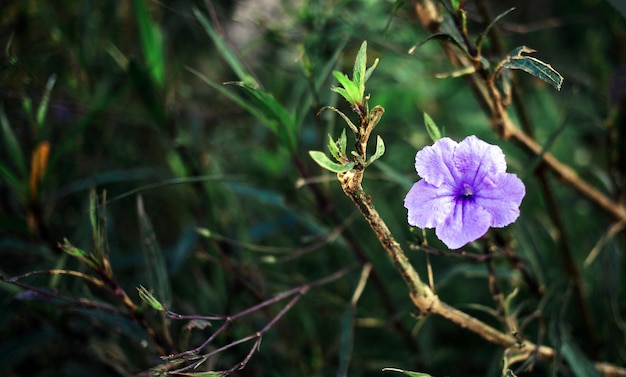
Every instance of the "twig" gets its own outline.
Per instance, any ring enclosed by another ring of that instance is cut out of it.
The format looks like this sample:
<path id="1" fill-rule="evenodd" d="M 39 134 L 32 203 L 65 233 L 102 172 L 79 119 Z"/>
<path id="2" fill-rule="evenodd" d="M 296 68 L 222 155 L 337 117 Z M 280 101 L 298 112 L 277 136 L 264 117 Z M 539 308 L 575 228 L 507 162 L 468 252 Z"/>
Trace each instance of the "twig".
<path id="1" fill-rule="evenodd" d="M 550 186 L 544 164 L 534 171 L 540 184 L 542 195 L 547 203 L 549 216 L 557 231 L 557 241 L 567 276 L 571 279 L 574 285 L 575 298 L 582 313 L 585 332 L 589 338 L 589 349 L 595 349 L 597 343 L 590 309 L 582 283 L 582 279 L 574 261 L 568 240 L 565 226 L 561 218 L 559 207 L 556 203 L 553 192 Z M 482 84 L 486 86 L 488 98 L 483 97 L 483 100 L 487 100 L 487 106 L 490 110 L 491 120 L 495 131 L 506 139 L 510 137 L 519 142 L 518 136 L 524 135 L 524 140 L 533 141 L 531 122 L 519 93 L 514 89 L 513 94 L 515 105 L 520 117 L 524 131 L 512 124 L 506 113 L 506 103 L 502 100 L 494 79 L 494 75 L 489 73 L 483 66 L 474 62 L 474 66 L 482 80 Z M 490 29 L 491 39 L 498 55 L 505 55 L 505 48 L 497 24 Z M 494 20 L 485 0 L 477 0 L 477 7 L 483 19 L 484 23 L 489 24 Z M 579 186 L 583 183 L 586 188 L 592 188 L 578 178 L 574 173 L 571 177 L 576 179 L 572 182 Z M 535 152 L 540 157 L 547 154 L 544 147 L 540 153 Z M 466 30 L 458 29 L 462 34 L 466 34 Z M 481 84 L 481 81 L 471 81 L 471 83 Z M 480 60 L 480 56 L 475 56 L 476 60 Z M 617 205 L 612 203 L 611 209 Z M 482 91 L 473 91 L 477 94 Z M 528 144 L 523 145 L 528 149 Z M 554 159 L 550 154 L 550 158 Z"/>
<path id="2" fill-rule="evenodd" d="M 377 292 L 382 304 L 386 311 L 392 319 L 393 327 L 403 338 L 406 344 L 414 353 L 418 353 L 418 346 L 410 332 L 402 322 L 396 316 L 397 311 L 396 306 L 392 300 L 387 288 L 376 268 L 373 268 L 370 274 L 372 283 Z M 317 183 L 313 183 L 308 186 L 316 199 L 318 211 L 323 214 L 327 215 L 336 226 L 345 226 L 345 221 L 337 213 L 334 209 L 330 200 L 322 191 Z M 349 229 L 344 229 L 341 234 L 350 247 L 350 250 L 361 265 L 364 265 L 371 262 L 369 257 L 362 247 L 358 240 Z M 310 178 L 305 165 L 297 154 L 292 157 L 302 178 L 306 180 Z"/>
<path id="3" fill-rule="evenodd" d="M 489 342 L 510 350 L 515 350 L 518 355 L 519 360 L 525 360 L 535 355 L 540 360 L 548 361 L 554 359 L 556 352 L 553 348 L 536 344 L 526 340 L 520 341 L 511 335 L 502 332 L 440 300 L 427 284 L 421 280 L 418 273 L 410 263 L 404 252 L 372 204 L 371 197 L 365 193 L 361 185 L 363 174 L 363 169 L 354 169 L 347 172 L 338 173 L 338 178 L 345 193 L 353 202 L 367 221 L 408 287 L 410 296 L 415 306 L 424 314 L 432 313 L 447 319 L 463 328 L 467 329 L 480 336 Z M 606 376 L 615 376 L 626 377 L 626 369 L 606 363 L 595 363 L 596 368 Z"/>
<path id="4" fill-rule="evenodd" d="M 293 307 L 302 296 L 312 289 L 339 279 L 354 269 L 354 265 L 338 271 L 326 277 L 310 283 L 302 285 L 279 294 L 258 304 L 230 316 L 210 316 L 184 315 L 176 313 L 166 308 L 164 310 L 168 318 L 182 320 L 220 320 L 225 321 L 212 335 L 199 346 L 190 350 L 161 357 L 170 363 L 168 367 L 180 366 L 179 362 L 194 362 L 168 372 L 174 374 L 196 368 L 211 357 L 217 354 L 240 344 L 255 340 L 251 349 L 244 359 L 228 370 L 216 372 L 216 375 L 225 375 L 244 367 L 258 348 L 262 337 L 285 313 Z M 210 344 L 236 320 L 292 296 L 290 301 L 259 331 L 240 339 L 236 340 L 216 349 L 204 354 L 199 353 Z"/>

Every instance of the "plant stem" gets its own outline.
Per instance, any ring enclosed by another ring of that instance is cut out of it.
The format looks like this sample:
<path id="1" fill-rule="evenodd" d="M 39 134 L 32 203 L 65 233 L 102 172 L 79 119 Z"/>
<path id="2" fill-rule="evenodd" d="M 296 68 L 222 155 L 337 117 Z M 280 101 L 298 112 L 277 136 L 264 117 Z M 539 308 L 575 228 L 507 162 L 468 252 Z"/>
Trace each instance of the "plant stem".
<path id="1" fill-rule="evenodd" d="M 535 344 L 529 341 L 519 341 L 511 335 L 502 332 L 440 300 L 427 284 L 421 280 L 418 273 L 410 263 L 404 252 L 374 207 L 370 196 L 366 194 L 362 187 L 363 169 L 354 169 L 347 172 L 339 173 L 338 178 L 345 193 L 354 203 L 373 230 L 409 289 L 410 296 L 415 306 L 424 314 L 433 313 L 447 319 L 463 328 L 467 329 L 480 336 L 489 342 L 514 351 L 520 356 L 515 359 L 521 361 L 534 356 L 541 360 L 551 360 L 555 358 L 556 352 L 553 348 Z M 606 363 L 595 363 L 596 368 L 605 376 L 621 376 L 626 377 L 626 369 Z"/>
<path id="2" fill-rule="evenodd" d="M 404 324 L 396 317 L 397 310 L 385 285 L 376 268 L 373 268 L 370 274 L 371 280 L 386 311 L 393 319 L 392 323 L 395 330 L 403 337 L 406 344 L 414 353 L 418 353 L 419 351 L 416 341 Z M 325 195 L 317 184 L 313 183 L 308 185 L 316 200 L 318 211 L 323 214 L 328 216 L 332 222 L 338 226 L 342 226 L 343 221 L 334 209 L 332 203 L 329 198 Z M 345 229 L 341 234 L 348 244 L 357 261 L 362 265 L 371 263 L 370 258 L 361 246 L 357 238 L 349 229 Z M 298 156 L 294 155 L 294 162 L 302 178 L 306 179 L 310 177 L 304 164 Z"/>
<path id="3" fill-rule="evenodd" d="M 577 303 L 582 313 L 583 321 L 589 341 L 585 343 L 592 352 L 597 344 L 590 307 L 588 303 L 580 274 L 575 264 L 567 234 L 565 225 L 562 220 L 561 212 L 549 182 L 547 172 L 543 165 L 534 171 L 539 182 L 542 193 L 548 207 L 548 213 L 557 231 L 557 241 L 567 276 L 572 280 L 574 287 L 574 292 Z M 516 85 L 512 85 L 513 102 L 523 130 L 529 137 L 533 139 L 533 129 L 531 119 L 527 111 L 519 89 Z M 498 26 L 494 25 L 489 32 L 494 46 L 495 53 L 500 56 L 505 56 L 505 47 L 500 34 Z M 482 17 L 485 24 L 490 24 L 493 20 L 488 4 L 485 0 L 477 0 L 477 7 Z M 496 90 L 494 83 L 489 81 L 490 90 Z"/>

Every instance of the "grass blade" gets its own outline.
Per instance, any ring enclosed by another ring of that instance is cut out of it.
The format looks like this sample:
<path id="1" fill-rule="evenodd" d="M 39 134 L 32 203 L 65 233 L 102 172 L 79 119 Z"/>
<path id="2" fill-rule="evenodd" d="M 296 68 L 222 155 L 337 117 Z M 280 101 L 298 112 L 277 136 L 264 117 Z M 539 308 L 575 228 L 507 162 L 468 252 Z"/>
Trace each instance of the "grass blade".
<path id="1" fill-rule="evenodd" d="M 152 80 L 158 87 L 162 87 L 164 83 L 165 73 L 165 69 L 163 45 L 163 36 L 159 27 L 150 17 L 145 1 L 141 0 L 136 0 L 133 2 L 139 29 L 141 43 L 146 65 Z"/>
<path id="2" fill-rule="evenodd" d="M 167 307 L 171 302 L 171 294 L 166 264 L 165 259 L 156 238 L 152 223 L 148 215 L 145 211 L 142 197 L 140 194 L 137 198 L 137 210 L 140 228 L 140 233 L 142 241 L 142 247 L 146 260 L 148 272 L 150 288 L 154 290 L 156 299 Z"/>
<path id="3" fill-rule="evenodd" d="M 12 163 L 17 170 L 17 175 L 23 177 L 27 177 L 27 167 L 23 152 L 12 129 L 4 111 L 4 107 L 0 104 L 0 125 L 2 132 L 3 143 L 8 155 L 7 157 L 10 158 Z"/>

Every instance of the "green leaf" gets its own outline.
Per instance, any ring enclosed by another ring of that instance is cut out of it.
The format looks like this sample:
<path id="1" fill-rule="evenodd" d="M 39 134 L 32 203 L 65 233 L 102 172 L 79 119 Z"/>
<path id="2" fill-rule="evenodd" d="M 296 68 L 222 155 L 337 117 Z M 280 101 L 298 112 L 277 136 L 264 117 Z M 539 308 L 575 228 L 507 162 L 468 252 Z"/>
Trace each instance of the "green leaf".
<path id="1" fill-rule="evenodd" d="M 319 165 L 323 168 L 336 173 L 344 172 L 348 171 L 354 167 L 354 162 L 350 162 L 346 164 L 342 164 L 336 163 L 329 159 L 327 155 L 320 151 L 309 151 L 311 158 Z"/>
<path id="2" fill-rule="evenodd" d="M 258 85 L 252 76 L 247 73 L 243 65 L 235 54 L 226 44 L 223 39 L 215 30 L 207 18 L 196 8 L 194 8 L 193 13 L 205 30 L 222 56 L 240 80 L 245 82 L 250 85 Z"/>
<path id="3" fill-rule="evenodd" d="M 51 92 L 55 84 L 56 80 L 56 75 L 52 74 L 49 78 L 46 84 L 45 90 L 43 95 L 42 100 L 37 109 L 36 117 L 35 119 L 38 130 L 41 130 L 46 116 Z"/>
<path id="4" fill-rule="evenodd" d="M 459 0 L 451 0 L 451 4 L 452 4 L 454 10 L 458 10 L 460 6 L 461 1 Z"/>
<path id="5" fill-rule="evenodd" d="M 333 71 L 333 74 L 343 88 L 345 90 L 341 90 L 342 88 L 335 87 L 331 87 L 331 90 L 341 95 L 352 105 L 356 105 L 361 103 L 362 99 L 358 86 L 352 81 L 348 77 L 348 76 L 338 71 Z"/>
<path id="6" fill-rule="evenodd" d="M 235 94 L 209 79 L 201 73 L 191 68 L 187 67 L 189 71 L 248 111 L 255 117 L 269 128 L 281 139 L 281 142 L 291 150 L 295 150 L 296 144 L 296 140 L 297 124 L 294 116 L 288 113 L 286 109 L 281 105 L 269 94 L 259 89 L 256 85 L 243 81 L 227 83 L 238 86 L 251 97 L 249 101 Z"/>
<path id="7" fill-rule="evenodd" d="M 332 138 L 332 137 L 329 133 L 328 135 L 329 139 L 328 148 L 330 153 L 333 158 L 339 162 L 341 162 L 341 153 L 339 148 L 337 144 Z"/>
<path id="8" fill-rule="evenodd" d="M 137 199 L 137 211 L 140 228 L 140 235 L 142 242 L 142 248 L 145 256 L 150 286 L 155 290 L 155 294 L 159 301 L 168 306 L 171 302 L 171 293 L 165 259 L 159 245 L 150 219 L 144 208 L 142 196 L 138 194 Z"/>
<path id="9" fill-rule="evenodd" d="M 359 133 L 358 129 L 345 114 L 336 108 L 332 106 L 326 106 L 321 109 L 318 113 L 318 115 L 322 112 L 327 110 L 331 110 L 335 112 L 341 116 L 348 126 L 349 126 L 353 133 L 357 134 Z"/>
<path id="10" fill-rule="evenodd" d="M 372 66 L 371 66 L 366 70 L 365 77 L 364 81 L 367 82 L 368 78 L 369 79 L 379 62 L 379 60 L 380 59 L 376 58 Z"/>
<path id="11" fill-rule="evenodd" d="M 478 37 L 476 41 L 476 45 L 478 53 L 478 55 L 480 55 L 480 51 L 483 43 L 486 37 L 495 24 L 501 19 L 510 13 L 514 10 L 515 10 L 515 7 L 513 7 L 509 9 L 500 14 L 492 20 L 492 21 L 487 27 Z"/>
<path id="12" fill-rule="evenodd" d="M 521 46 L 512 51 L 501 64 L 501 68 L 505 68 L 522 70 L 552 85 L 555 89 L 560 90 L 564 78 L 555 70 L 549 64 L 545 63 L 538 59 L 532 57 L 521 55 L 524 53 L 531 53 L 536 51 L 525 46 Z"/>
<path id="13" fill-rule="evenodd" d="M 395 368 L 384 368 L 381 370 L 385 372 L 388 371 L 401 373 L 403 374 L 410 377 L 432 377 L 430 374 L 418 372 L 414 372 Z"/>
<path id="14" fill-rule="evenodd" d="M 267 126 L 273 132 L 277 133 L 276 123 L 269 117 L 248 101 L 240 96 L 227 89 L 222 85 L 211 80 L 201 73 L 189 67 L 186 67 L 189 71 L 198 77 L 203 81 L 240 106 L 247 111 L 254 117 Z"/>
<path id="15" fill-rule="evenodd" d="M 345 128 L 344 128 L 337 142 L 338 147 L 344 156 L 345 154 L 346 156 L 347 144 L 347 140 Z"/>
<path id="16" fill-rule="evenodd" d="M 367 42 L 363 41 L 357 54 L 355 61 L 353 73 L 353 81 L 358 89 L 358 98 L 362 99 L 364 95 L 365 77 L 366 68 L 367 60 L 367 53 L 366 55 L 367 47 Z"/>
<path id="17" fill-rule="evenodd" d="M 64 238 L 64 239 L 63 243 L 59 245 L 62 250 L 68 254 L 75 257 L 82 258 L 86 257 L 87 256 L 87 252 L 72 245 L 67 238 Z"/>
<path id="18" fill-rule="evenodd" d="M 27 195 L 27 187 L 23 180 L 14 174 L 15 173 L 0 161 L 0 179 L 4 180 L 7 184 L 21 196 L 21 199 L 25 199 Z"/>
<path id="19" fill-rule="evenodd" d="M 371 156 L 367 163 L 368 165 L 372 163 L 381 157 L 385 152 L 385 146 L 382 138 L 381 138 L 379 134 L 377 137 L 376 150 L 373 156 Z"/>
<path id="20" fill-rule="evenodd" d="M 93 270 L 97 271 L 101 268 L 96 261 L 92 257 L 89 253 L 72 245 L 67 238 L 64 238 L 63 243 L 59 244 L 59 247 L 65 252 L 70 255 L 79 259 L 86 264 Z"/>
<path id="21" fill-rule="evenodd" d="M 139 28 L 139 33 L 146 66 L 152 80 L 158 87 L 162 87 L 165 79 L 165 69 L 163 45 L 163 36 L 159 27 L 150 17 L 145 1 L 141 0 L 136 0 L 133 2 Z"/>
<path id="22" fill-rule="evenodd" d="M 467 47 L 463 41 L 463 39 L 453 21 L 448 18 L 446 18 L 441 26 L 444 32 L 434 34 L 430 35 L 426 38 L 420 42 L 416 44 L 409 50 L 409 54 L 413 54 L 415 50 L 423 45 L 427 42 L 431 40 L 438 40 L 444 42 L 448 42 L 455 46 L 462 52 L 467 56 L 471 58 L 471 55 L 467 49 Z"/>
<path id="23" fill-rule="evenodd" d="M 331 135 L 329 133 L 329 142 L 328 147 L 331 154 L 338 162 L 345 162 L 346 158 L 346 153 L 347 141 L 345 127 L 342 131 L 341 136 L 335 141 L 333 140 Z"/>
<path id="24" fill-rule="evenodd" d="M 565 333 L 563 337 L 563 342 L 560 348 L 561 353 L 564 359 L 566 360 L 575 376 L 580 377 L 600 377 L 600 374 L 594 365 L 574 342 L 569 334 Z"/>
<path id="25" fill-rule="evenodd" d="M 281 141 L 290 151 L 295 151 L 297 137 L 296 139 L 297 126 L 295 117 L 291 114 L 280 104 L 275 100 L 273 96 L 255 86 L 242 81 L 230 83 L 238 86 L 251 96 L 254 104 L 265 116 L 263 117 L 275 123 L 274 130 Z"/>
<path id="26" fill-rule="evenodd" d="M 442 138 L 442 134 L 440 130 L 436 124 L 430 116 L 426 113 L 424 113 L 424 123 L 428 134 L 433 141 L 434 142 Z"/>
<path id="27" fill-rule="evenodd" d="M 28 171 L 26 161 L 20 145 L 7 118 L 4 110 L 4 106 L 0 103 L 0 125 L 2 132 L 3 144 L 8 156 L 21 177 L 25 177 L 28 175 Z"/>
<path id="28" fill-rule="evenodd" d="M 337 377 L 343 377 L 347 376 L 349 366 L 352 354 L 354 343 L 354 332 L 355 310 L 354 306 L 349 306 L 344 312 L 341 318 L 340 325 L 340 336 L 339 359 L 339 369 L 337 373 Z"/>
<path id="29" fill-rule="evenodd" d="M 196 232 L 203 237 L 209 239 L 213 237 L 213 233 L 210 229 L 206 228 L 202 228 L 198 227 L 197 229 L 196 227 Z"/>
<path id="30" fill-rule="evenodd" d="M 164 311 L 164 307 L 163 306 L 147 289 L 142 286 L 137 287 L 137 288 L 140 299 L 154 309 L 158 311 Z"/>

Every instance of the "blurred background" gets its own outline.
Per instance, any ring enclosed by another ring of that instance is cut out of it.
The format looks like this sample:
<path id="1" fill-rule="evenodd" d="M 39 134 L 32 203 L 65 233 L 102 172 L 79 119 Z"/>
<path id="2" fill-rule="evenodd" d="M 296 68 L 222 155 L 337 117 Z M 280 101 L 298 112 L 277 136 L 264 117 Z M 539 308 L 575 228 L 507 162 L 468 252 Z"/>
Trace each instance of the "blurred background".
<path id="1" fill-rule="evenodd" d="M 118 1 L 4 0 L 0 6 L 0 272 L 0 374 L 4 376 L 133 376 L 165 363 L 159 356 L 199 346 L 222 322 L 206 327 L 168 319 L 141 303 L 136 288 L 142 284 L 178 314 L 231 315 L 258 304 L 280 293 L 369 260 L 374 267 L 354 312 L 350 303 L 361 275 L 358 267 L 339 279 L 308 291 L 268 332 L 240 376 L 380 376 L 385 366 L 424 372 L 437 376 L 500 376 L 503 350 L 438 317 L 421 317 L 409 299 L 407 289 L 363 219 L 342 192 L 334 174 L 323 171 L 309 158 L 308 150 L 325 150 L 329 134 L 336 139 L 345 125 L 334 112 L 317 113 L 323 106 L 334 105 L 352 117 L 355 113 L 331 90 L 334 69 L 351 74 L 355 55 L 363 40 L 368 40 L 368 65 L 381 59 L 366 88 L 371 105 L 381 105 L 387 112 L 374 132 L 385 140 L 387 153 L 367 171 L 364 186 L 385 221 L 425 278 L 427 254 L 407 247 L 427 241 L 435 249 L 446 250 L 431 230 L 410 232 L 402 199 L 417 177 L 413 165 L 416 151 L 431 143 L 422 122 L 425 111 L 456 141 L 473 134 L 504 149 L 510 171 L 520 176 L 528 188 L 517 223 L 491 234 L 497 256 L 489 261 L 430 254 L 436 292 L 445 301 L 498 328 L 505 329 L 488 281 L 494 277 L 504 297 L 515 291 L 509 315 L 519 321 L 521 337 L 570 352 L 583 363 L 583 369 L 568 369 L 561 363 L 538 363 L 531 375 L 583 375 L 589 359 L 626 365 L 623 235 L 610 229 L 616 220 L 549 174 L 539 175 L 538 160 L 510 142 L 498 139 L 464 78 L 436 78 L 455 70 L 438 41 L 429 41 L 409 54 L 409 49 L 427 37 L 414 11 L 417 2 L 360 0 Z M 512 81 L 520 98 L 508 111 L 515 123 L 529 125 L 536 140 L 585 180 L 617 202 L 623 200 L 626 142 L 626 17 L 619 5 L 601 0 L 475 1 L 466 2 L 469 33 L 476 38 L 486 27 L 484 8 L 494 17 L 512 7 L 517 8 L 496 24 L 505 52 L 524 45 L 538 51 L 532 55 L 551 65 L 566 78 L 561 91 L 519 71 Z M 281 301 L 235 321 L 207 348 L 207 353 L 262 329 L 288 302 Z M 105 253 L 113 274 L 109 280 L 57 246 L 65 239 L 88 253 Z M 248 355 L 250 343 L 229 348 L 194 371 L 230 369 Z M 99 195 L 100 237 L 94 237 L 91 190 Z M 495 41 L 487 39 L 482 53 L 494 64 L 503 58 Z M 574 265 L 583 288 L 582 300 L 577 300 L 567 259 Z M 494 251 L 478 241 L 464 250 L 479 254 Z M 35 271 L 47 271 L 18 279 L 19 285 L 5 280 Z M 104 288 L 84 278 L 91 275 L 108 283 Z M 135 306 L 123 303 L 122 290 Z"/>

